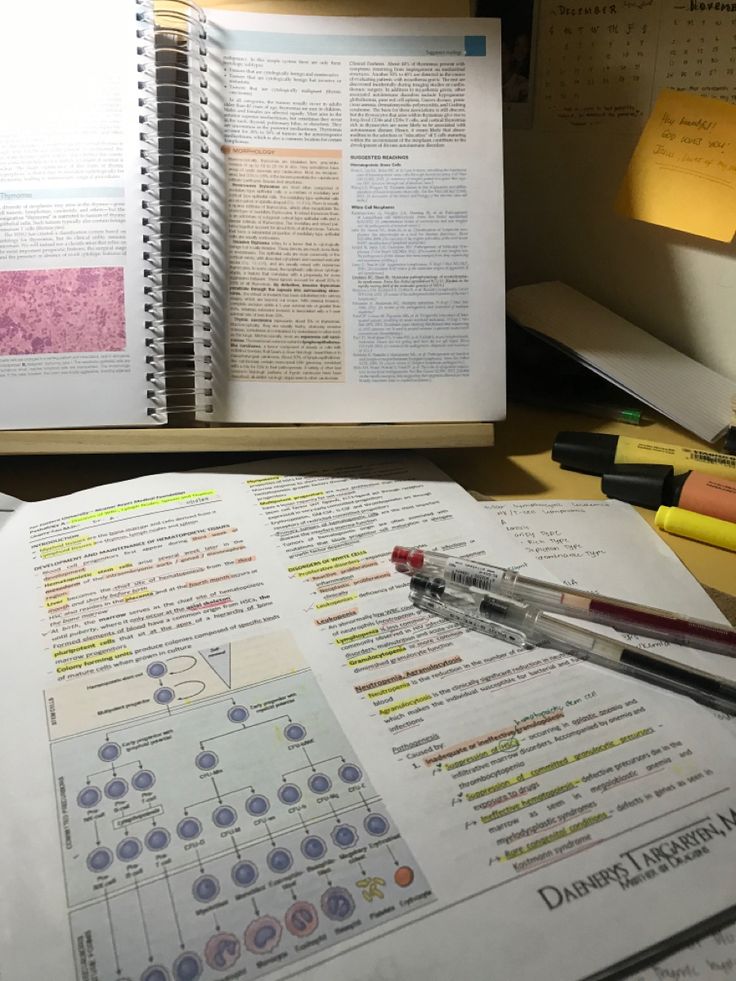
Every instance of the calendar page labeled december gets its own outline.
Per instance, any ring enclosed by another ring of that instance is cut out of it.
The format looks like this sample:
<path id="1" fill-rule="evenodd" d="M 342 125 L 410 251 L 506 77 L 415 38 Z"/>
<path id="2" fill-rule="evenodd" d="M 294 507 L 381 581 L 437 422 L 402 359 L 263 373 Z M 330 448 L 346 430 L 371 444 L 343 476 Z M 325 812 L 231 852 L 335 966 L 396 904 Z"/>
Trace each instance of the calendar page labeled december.
<path id="1" fill-rule="evenodd" d="M 608 3 L 563 3 L 541 0 L 538 11 L 538 36 L 536 124 L 546 129 L 616 124 L 622 128 L 640 128 L 648 116 L 662 87 L 733 101 L 736 96 L 736 4 L 688 0 L 618 0 Z"/>

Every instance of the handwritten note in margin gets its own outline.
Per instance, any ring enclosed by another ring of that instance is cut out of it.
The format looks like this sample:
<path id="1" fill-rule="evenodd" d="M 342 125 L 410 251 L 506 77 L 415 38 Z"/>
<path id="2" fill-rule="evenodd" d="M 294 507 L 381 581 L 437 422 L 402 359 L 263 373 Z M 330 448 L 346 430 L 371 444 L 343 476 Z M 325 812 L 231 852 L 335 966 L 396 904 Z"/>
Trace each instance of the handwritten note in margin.
<path id="1" fill-rule="evenodd" d="M 660 94 L 632 157 L 616 202 L 616 209 L 625 216 L 729 243 L 736 232 L 736 105 L 679 91 L 663 90 Z"/>

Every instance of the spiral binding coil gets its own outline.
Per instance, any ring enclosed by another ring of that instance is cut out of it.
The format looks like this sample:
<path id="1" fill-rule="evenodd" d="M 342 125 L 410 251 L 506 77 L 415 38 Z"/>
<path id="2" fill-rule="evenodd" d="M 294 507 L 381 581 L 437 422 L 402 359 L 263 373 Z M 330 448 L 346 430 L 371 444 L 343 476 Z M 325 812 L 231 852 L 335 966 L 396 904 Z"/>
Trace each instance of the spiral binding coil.
<path id="1" fill-rule="evenodd" d="M 149 0 L 136 0 L 138 25 L 140 136 L 140 153 L 142 181 L 145 315 L 148 415 L 163 423 L 169 415 L 212 412 L 212 373 L 209 192 L 209 106 L 207 69 L 208 39 L 205 13 L 191 0 L 170 0 L 157 4 L 155 21 Z"/>

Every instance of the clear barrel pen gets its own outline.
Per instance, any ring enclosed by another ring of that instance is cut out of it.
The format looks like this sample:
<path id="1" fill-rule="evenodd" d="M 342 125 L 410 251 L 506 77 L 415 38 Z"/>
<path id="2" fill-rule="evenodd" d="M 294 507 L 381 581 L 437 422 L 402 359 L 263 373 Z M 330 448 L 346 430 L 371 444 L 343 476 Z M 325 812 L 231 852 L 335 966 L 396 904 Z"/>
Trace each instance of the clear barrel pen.
<path id="1" fill-rule="evenodd" d="M 732 715 L 736 714 L 736 686 L 726 679 L 698 669 L 685 667 L 661 655 L 657 655 L 603 636 L 581 627 L 561 622 L 548 612 L 505 597 L 455 588 L 439 577 L 415 575 L 410 580 L 410 597 L 416 606 L 455 622 L 464 627 L 518 645 L 551 646 L 558 650 L 629 675 L 690 698 L 709 707 Z"/>
<path id="2" fill-rule="evenodd" d="M 421 573 L 430 576 L 440 576 L 450 583 L 500 594 L 572 617 L 599 623 L 614 628 L 736 658 L 736 630 L 714 623 L 524 576 L 513 570 L 472 560 L 459 558 L 424 549 L 395 546 L 391 558 L 397 569 L 408 574 Z"/>

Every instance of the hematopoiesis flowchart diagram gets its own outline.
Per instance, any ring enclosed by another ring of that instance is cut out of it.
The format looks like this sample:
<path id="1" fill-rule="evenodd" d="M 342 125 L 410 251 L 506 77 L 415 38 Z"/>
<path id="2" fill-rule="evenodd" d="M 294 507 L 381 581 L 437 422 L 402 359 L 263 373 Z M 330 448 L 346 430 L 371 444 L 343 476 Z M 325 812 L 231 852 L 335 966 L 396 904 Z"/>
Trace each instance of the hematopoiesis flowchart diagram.
<path id="1" fill-rule="evenodd" d="M 284 672 L 277 677 L 263 678 L 265 660 L 250 661 L 254 683 L 246 684 L 236 644 L 145 663 L 130 677 L 137 694 L 150 687 L 142 709 L 111 714 L 119 721 L 52 739 L 51 749 L 71 935 L 78 975 L 83 981 L 196 981 L 201 978 L 255 978 L 366 931 L 433 901 L 431 889 L 330 709 L 317 682 L 292 643 L 283 643 L 270 661 Z M 190 687 L 202 673 L 201 691 L 176 694 L 183 675 Z M 122 684 L 114 697 L 129 707 L 141 699 L 126 700 Z M 214 670 L 222 684 L 207 686 L 207 668 Z"/>

